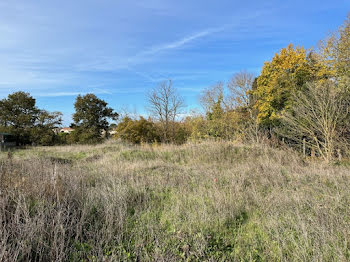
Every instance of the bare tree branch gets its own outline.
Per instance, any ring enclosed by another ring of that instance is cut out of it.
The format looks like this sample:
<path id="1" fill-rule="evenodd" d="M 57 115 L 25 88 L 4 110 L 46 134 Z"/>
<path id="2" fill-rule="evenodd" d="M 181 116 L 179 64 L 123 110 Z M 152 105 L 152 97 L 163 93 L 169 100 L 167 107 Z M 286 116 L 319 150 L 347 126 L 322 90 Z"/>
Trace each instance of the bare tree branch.
<path id="1" fill-rule="evenodd" d="M 178 93 L 176 89 L 174 88 L 171 80 L 165 81 L 151 91 L 148 95 L 149 110 L 152 116 L 160 122 L 163 130 L 163 138 L 164 142 L 170 142 L 170 140 L 174 138 L 174 123 L 181 112 L 184 106 L 184 101 L 182 97 Z"/>

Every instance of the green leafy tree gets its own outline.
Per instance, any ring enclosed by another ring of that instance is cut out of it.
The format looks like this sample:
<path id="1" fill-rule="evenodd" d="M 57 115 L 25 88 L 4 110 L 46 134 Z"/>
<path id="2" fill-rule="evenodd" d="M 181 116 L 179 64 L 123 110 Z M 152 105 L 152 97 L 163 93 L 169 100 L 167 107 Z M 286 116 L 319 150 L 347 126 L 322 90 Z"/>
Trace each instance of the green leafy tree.
<path id="1" fill-rule="evenodd" d="M 37 144 L 44 145 L 52 145 L 56 143 L 59 143 L 58 139 L 59 139 L 58 135 L 56 135 L 55 129 L 62 124 L 62 113 L 58 112 L 53 112 L 51 113 L 44 110 L 41 110 L 36 122 L 36 124 L 31 130 L 31 141 Z"/>
<path id="2" fill-rule="evenodd" d="M 94 143 L 100 141 L 102 132 L 103 131 L 107 132 L 109 127 L 109 119 L 117 120 L 118 114 L 112 108 L 108 107 L 108 103 L 101 99 L 100 99 L 93 94 L 87 94 L 83 96 L 79 95 L 76 99 L 74 106 L 75 108 L 75 112 L 73 116 L 75 130 L 72 135 L 75 142 L 88 143 Z"/>
<path id="3" fill-rule="evenodd" d="M 58 112 L 50 113 L 44 110 L 41 110 L 36 107 L 36 100 L 28 93 L 20 91 L 10 94 L 7 98 L 0 100 L 0 127 L 1 131 L 9 132 L 16 136 L 18 140 L 22 143 L 51 144 L 55 141 L 55 134 L 54 129 L 61 124 L 61 113 Z"/>
<path id="4" fill-rule="evenodd" d="M 225 127 L 224 116 L 225 114 L 222 103 L 223 103 L 223 95 L 222 93 L 217 97 L 217 101 L 214 102 L 213 106 L 209 112 L 207 113 L 208 127 L 208 132 L 209 136 L 216 137 L 223 137 L 225 132 Z"/>
<path id="5" fill-rule="evenodd" d="M 21 142 L 28 143 L 30 142 L 30 130 L 34 127 L 40 111 L 36 106 L 36 101 L 29 93 L 21 92 L 22 91 L 10 94 L 7 98 L 0 100 L 0 123 L 3 131 L 9 132 L 16 136 Z"/>

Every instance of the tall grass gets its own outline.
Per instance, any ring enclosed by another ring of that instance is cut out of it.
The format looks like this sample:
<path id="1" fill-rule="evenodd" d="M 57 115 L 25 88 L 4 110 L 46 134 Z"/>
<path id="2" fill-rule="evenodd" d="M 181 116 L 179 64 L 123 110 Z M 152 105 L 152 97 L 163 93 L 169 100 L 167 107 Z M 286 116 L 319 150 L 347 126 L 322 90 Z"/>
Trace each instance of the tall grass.
<path id="1" fill-rule="evenodd" d="M 11 156 L 4 153 L 0 154 L 0 261 L 183 261 L 350 261 L 350 168 L 343 165 L 327 165 L 314 161 L 306 161 L 291 151 L 274 149 L 261 145 L 245 145 L 226 142 L 205 142 L 179 146 L 165 145 L 157 147 L 140 147 L 111 143 L 95 146 L 77 146 L 45 147 L 16 151 Z"/>

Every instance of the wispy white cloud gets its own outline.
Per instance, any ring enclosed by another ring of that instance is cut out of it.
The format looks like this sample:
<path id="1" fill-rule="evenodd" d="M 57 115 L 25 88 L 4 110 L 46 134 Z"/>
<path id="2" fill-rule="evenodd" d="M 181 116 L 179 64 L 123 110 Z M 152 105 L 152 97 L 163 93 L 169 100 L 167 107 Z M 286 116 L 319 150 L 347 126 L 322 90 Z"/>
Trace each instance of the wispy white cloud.
<path id="1" fill-rule="evenodd" d="M 204 30 L 197 32 L 176 40 L 166 43 L 158 45 L 154 45 L 139 52 L 132 56 L 128 57 L 124 57 L 118 58 L 111 56 L 107 57 L 105 56 L 101 56 L 93 61 L 86 63 L 81 63 L 77 65 L 76 69 L 79 71 L 112 71 L 125 70 L 132 71 L 136 74 L 150 81 L 154 82 L 160 79 L 156 79 L 149 75 L 141 72 L 132 68 L 138 65 L 153 61 L 157 57 L 156 55 L 160 53 L 177 49 L 181 48 L 194 41 L 203 38 L 208 37 L 213 34 L 221 32 L 230 27 L 232 25 L 223 25 L 225 26 L 214 27 L 208 28 Z"/>
<path id="2" fill-rule="evenodd" d="M 193 34 L 180 39 L 172 42 L 157 46 L 153 47 L 138 54 L 137 56 L 145 56 L 154 55 L 160 52 L 168 50 L 175 49 L 179 48 L 193 41 L 207 36 L 222 31 L 228 27 L 227 25 L 219 27 L 207 29 Z"/>
<path id="3" fill-rule="evenodd" d="M 160 45 L 154 46 L 139 53 L 132 57 L 128 58 L 125 64 L 120 67 L 133 72 L 138 75 L 152 82 L 158 82 L 168 78 L 170 78 L 165 76 L 155 78 L 150 75 L 143 72 L 138 71 L 130 67 L 141 63 L 146 60 L 150 57 L 153 57 L 159 53 L 172 50 L 173 49 L 177 49 L 182 47 L 198 39 L 203 38 L 212 34 L 220 32 L 226 29 L 229 25 L 224 25 L 224 26 L 206 29 L 188 36 L 182 38 L 175 41 Z"/>
<path id="4" fill-rule="evenodd" d="M 50 92 L 52 93 L 44 92 L 39 92 L 41 93 L 36 93 L 33 95 L 40 97 L 55 97 L 72 96 L 83 95 L 88 93 L 90 92 Z"/>
<path id="5" fill-rule="evenodd" d="M 92 93 L 98 95 L 104 95 L 125 94 L 130 94 L 130 93 L 134 94 L 139 93 L 143 93 L 145 89 L 141 88 L 135 88 L 131 89 L 127 88 L 119 88 L 114 90 L 100 89 L 81 90 L 77 91 L 67 91 L 53 92 L 48 90 L 46 91 L 42 90 L 35 92 L 32 93 L 33 96 L 42 97 L 62 97 L 66 96 L 67 97 L 71 96 L 84 95 L 90 93 Z"/>
<path id="6" fill-rule="evenodd" d="M 101 89 L 96 89 L 88 91 L 83 91 L 65 92 L 42 92 L 34 93 L 35 96 L 42 97 L 56 97 L 71 96 L 84 95 L 89 93 L 100 94 L 112 94 L 110 91 Z"/>
<path id="7" fill-rule="evenodd" d="M 160 80 L 157 78 L 155 78 L 148 74 L 141 72 L 130 67 L 127 67 L 127 71 L 128 70 L 131 72 L 135 73 L 135 74 L 140 76 L 145 79 L 151 82 L 156 82 Z"/>

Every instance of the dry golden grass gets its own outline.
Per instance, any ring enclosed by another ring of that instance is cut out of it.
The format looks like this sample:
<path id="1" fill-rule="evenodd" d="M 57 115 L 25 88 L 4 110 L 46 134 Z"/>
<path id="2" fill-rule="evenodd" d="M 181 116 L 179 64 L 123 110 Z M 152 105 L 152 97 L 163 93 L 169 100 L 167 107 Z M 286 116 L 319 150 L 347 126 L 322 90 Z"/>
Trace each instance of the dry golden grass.
<path id="1" fill-rule="evenodd" d="M 113 141 L 102 145 L 84 146 L 42 147 L 16 151 L 10 159 L 4 152 L 0 157 L 0 261 L 182 261 L 350 261 L 350 168 L 343 165 L 325 165 L 320 162 L 305 161 L 292 151 L 275 149 L 262 145 L 246 145 L 227 142 L 204 142 L 199 144 L 150 146 L 128 146 Z"/>

